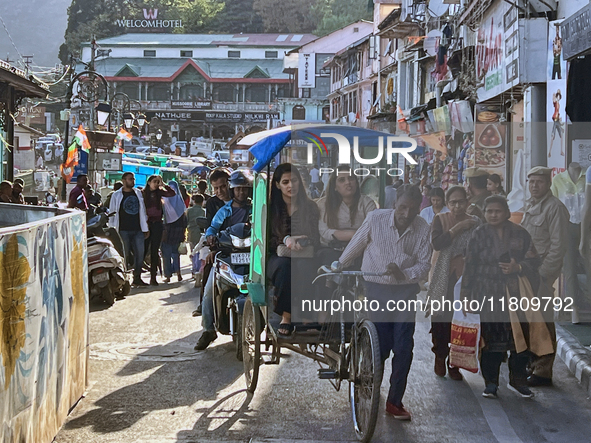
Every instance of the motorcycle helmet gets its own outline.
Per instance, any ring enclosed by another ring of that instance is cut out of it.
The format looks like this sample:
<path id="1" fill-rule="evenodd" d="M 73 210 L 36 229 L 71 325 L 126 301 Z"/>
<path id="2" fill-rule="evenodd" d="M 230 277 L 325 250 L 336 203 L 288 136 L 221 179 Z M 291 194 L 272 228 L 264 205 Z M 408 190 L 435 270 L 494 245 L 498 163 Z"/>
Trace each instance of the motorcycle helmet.
<path id="1" fill-rule="evenodd" d="M 249 170 L 238 170 L 231 173 L 229 180 L 229 185 L 230 189 L 240 187 L 244 187 L 253 188 L 254 178 L 253 173 Z"/>

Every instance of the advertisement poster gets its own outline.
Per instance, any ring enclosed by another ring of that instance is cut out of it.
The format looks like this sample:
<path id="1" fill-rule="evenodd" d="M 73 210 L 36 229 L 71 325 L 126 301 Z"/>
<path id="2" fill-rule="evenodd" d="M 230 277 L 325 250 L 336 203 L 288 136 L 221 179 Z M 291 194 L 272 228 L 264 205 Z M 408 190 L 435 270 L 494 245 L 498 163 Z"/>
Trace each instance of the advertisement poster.
<path id="1" fill-rule="evenodd" d="M 487 12 L 477 31 L 476 58 L 476 64 L 477 78 L 482 79 L 485 86 L 478 89 L 478 100 L 483 101 L 496 96 L 505 91 L 519 82 L 518 60 L 519 52 L 518 23 L 518 16 L 516 8 L 503 1 L 497 1 Z"/>
<path id="2" fill-rule="evenodd" d="M 498 174 L 504 182 L 506 170 L 506 138 L 507 136 L 506 125 L 500 122 L 501 113 L 497 106 L 475 105 L 475 130 L 474 134 L 475 152 L 475 166 L 479 168 L 483 169 L 492 174 Z"/>
<path id="3" fill-rule="evenodd" d="M 553 176 L 564 171 L 566 167 L 566 113 L 565 109 L 566 105 L 566 92 L 567 64 L 562 55 L 562 38 L 560 34 L 560 21 L 549 22 L 548 45 L 547 72 L 547 142 L 548 144 L 547 149 L 548 155 L 547 166 L 553 168 Z"/>

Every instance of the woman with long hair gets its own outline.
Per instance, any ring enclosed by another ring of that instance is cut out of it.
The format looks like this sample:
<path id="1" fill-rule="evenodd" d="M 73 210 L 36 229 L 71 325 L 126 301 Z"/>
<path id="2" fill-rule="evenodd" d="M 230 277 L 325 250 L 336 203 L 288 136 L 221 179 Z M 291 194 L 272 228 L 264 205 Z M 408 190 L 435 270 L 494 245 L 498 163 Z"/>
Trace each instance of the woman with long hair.
<path id="1" fill-rule="evenodd" d="M 496 174 L 490 174 L 487 179 L 487 190 L 493 195 L 497 195 L 506 196 L 506 193 L 502 185 L 502 181 L 500 175 Z"/>
<path id="2" fill-rule="evenodd" d="M 326 196 L 317 201 L 320 212 L 319 229 L 322 245 L 329 246 L 337 242 L 346 244 L 350 241 L 356 231 L 361 225 L 369 212 L 377 208 L 373 199 L 361 193 L 357 177 L 349 173 L 350 168 L 342 165 L 330 176 L 326 191 Z"/>
<path id="3" fill-rule="evenodd" d="M 444 213 L 440 211 L 433 219 L 431 229 L 431 241 L 434 251 L 432 259 L 431 277 L 427 295 L 429 300 L 447 301 L 451 304 L 454 300 L 454 287 L 462 274 L 464 266 L 464 258 L 469 240 L 474 229 L 483 223 L 478 217 L 465 214 L 469 204 L 466 188 L 460 186 L 451 186 L 446 193 L 446 200 L 451 212 Z M 454 380 L 463 380 L 459 369 L 445 364 L 449 354 L 449 346 L 451 335 L 451 325 L 453 310 L 447 309 L 434 312 L 431 319 L 432 349 L 435 355 L 435 363 L 434 372 L 439 376 L 443 377 L 448 372 L 449 377 Z"/>
<path id="4" fill-rule="evenodd" d="M 509 221 L 511 215 L 506 198 L 497 195 L 488 197 L 485 201 L 484 212 L 487 223 L 475 229 L 468 243 L 462 280 L 461 298 L 469 302 L 476 299 L 480 308 L 481 336 L 484 343 L 481 353 L 481 369 L 485 384 L 484 398 L 496 398 L 499 384 L 500 364 L 505 361 L 509 350 L 509 388 L 523 397 L 530 398 L 534 396 L 527 385 L 527 365 L 531 354 L 542 356 L 554 352 L 552 341 L 541 312 L 531 305 L 520 302 L 524 298 L 535 299 L 540 281 L 539 268 L 541 260 L 534 246 L 530 235 L 524 228 Z"/>
<path id="5" fill-rule="evenodd" d="M 159 252 L 161 244 L 164 226 L 163 225 L 163 205 L 162 198 L 166 197 L 170 198 L 176 195 L 175 191 L 169 185 L 163 185 L 163 181 L 161 175 L 151 175 L 148 179 L 146 185 L 143 190 L 144 201 L 148 218 L 148 224 L 150 235 L 145 241 L 145 251 L 150 251 L 150 269 L 151 277 L 150 284 L 154 286 L 158 285 L 156 278 L 158 267 L 160 260 Z"/>
<path id="6" fill-rule="evenodd" d="M 270 198 L 271 232 L 269 251 L 268 275 L 276 291 L 276 301 L 275 312 L 282 317 L 277 333 L 283 336 L 292 335 L 293 327 L 291 322 L 292 276 L 297 283 L 298 294 L 309 296 L 312 292 L 312 281 L 317 269 L 317 264 L 313 254 L 320 244 L 320 235 L 318 229 L 319 211 L 315 203 L 308 198 L 301 176 L 297 168 L 288 163 L 278 165 L 272 177 Z"/>
<path id="7" fill-rule="evenodd" d="M 170 180 L 169 185 L 176 193 L 173 197 L 164 197 L 164 210 L 165 222 L 161 248 L 162 249 L 163 267 L 166 283 L 170 282 L 172 275 L 176 273 L 179 281 L 182 281 L 182 277 L 180 265 L 180 258 L 179 249 L 180 243 L 186 241 L 187 218 L 185 212 L 185 205 L 178 183 Z"/>

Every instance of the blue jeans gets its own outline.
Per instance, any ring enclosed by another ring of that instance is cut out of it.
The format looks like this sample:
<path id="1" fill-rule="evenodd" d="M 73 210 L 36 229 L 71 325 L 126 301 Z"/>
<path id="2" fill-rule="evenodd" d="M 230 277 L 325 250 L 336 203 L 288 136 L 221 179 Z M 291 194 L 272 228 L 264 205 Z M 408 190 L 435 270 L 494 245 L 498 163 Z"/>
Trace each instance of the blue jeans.
<path id="1" fill-rule="evenodd" d="M 178 249 L 180 244 L 175 244 L 177 245 L 162 242 L 161 249 L 163 261 L 163 270 L 165 277 L 171 278 L 173 274 L 180 272 L 180 254 L 178 253 Z"/>
<path id="2" fill-rule="evenodd" d="M 211 273 L 210 271 L 209 277 L 205 285 L 204 289 L 204 293 L 202 301 L 202 326 L 205 331 L 215 331 L 214 324 L 213 300 L 214 292 L 214 270 L 213 268 Z"/>
<path id="3" fill-rule="evenodd" d="M 134 281 L 137 281 L 141 279 L 141 275 L 144 258 L 144 243 L 145 237 L 143 231 L 120 231 L 119 233 L 122 239 L 126 256 L 126 261 L 129 262 L 129 256 L 133 250 L 134 260 Z"/>
<path id="4" fill-rule="evenodd" d="M 391 322 L 374 322 L 378 333 L 382 360 L 385 362 L 393 351 L 392 362 L 392 371 L 390 379 L 390 387 L 387 399 L 389 403 L 399 407 L 401 406 L 413 357 L 415 323 L 413 313 L 407 312 L 393 312 Z M 378 300 L 381 306 L 385 306 L 388 300 L 409 300 L 414 299 L 420 288 L 416 284 L 402 285 L 385 285 L 366 282 L 366 295 L 369 300 Z"/>

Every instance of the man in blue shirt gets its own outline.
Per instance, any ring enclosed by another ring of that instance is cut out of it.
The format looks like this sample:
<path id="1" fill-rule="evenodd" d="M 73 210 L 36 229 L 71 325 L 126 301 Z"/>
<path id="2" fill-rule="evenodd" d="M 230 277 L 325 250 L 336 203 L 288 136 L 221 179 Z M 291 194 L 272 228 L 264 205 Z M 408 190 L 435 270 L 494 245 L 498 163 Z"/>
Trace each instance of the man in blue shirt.
<path id="1" fill-rule="evenodd" d="M 209 245 L 213 246 L 218 234 L 229 227 L 239 223 L 244 223 L 248 222 L 252 209 L 251 199 L 254 178 L 251 172 L 239 170 L 232 173 L 229 180 L 231 200 L 218 210 L 206 232 L 206 237 Z M 202 303 L 202 324 L 204 331 L 194 349 L 197 350 L 203 350 L 207 348 L 211 342 L 217 338 L 217 333 L 215 332 L 213 306 L 214 272 L 210 273 L 204 289 L 204 295 Z M 208 259 L 213 259 L 213 255 L 209 254 Z"/>

